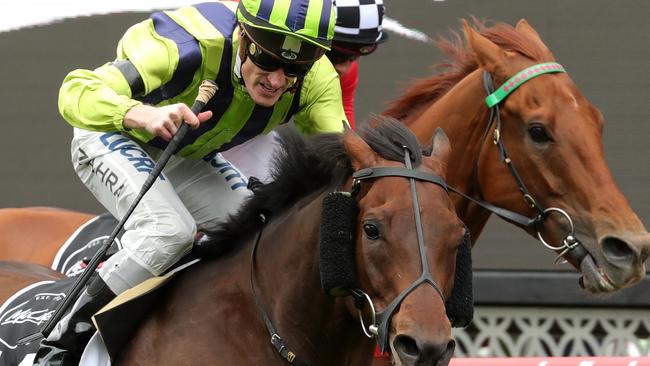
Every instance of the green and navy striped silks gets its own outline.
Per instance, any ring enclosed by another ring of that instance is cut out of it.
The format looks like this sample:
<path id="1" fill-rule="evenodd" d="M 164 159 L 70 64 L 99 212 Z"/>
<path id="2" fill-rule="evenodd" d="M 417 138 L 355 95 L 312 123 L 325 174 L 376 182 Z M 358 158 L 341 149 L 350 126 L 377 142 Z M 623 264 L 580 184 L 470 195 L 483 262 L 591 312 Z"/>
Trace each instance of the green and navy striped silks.
<path id="1" fill-rule="evenodd" d="M 215 2 L 198 4 L 194 6 L 205 19 L 209 21 L 225 38 L 225 45 L 222 50 L 221 61 L 216 81 L 220 88 L 219 92 L 219 98 L 214 98 L 204 109 L 213 111 L 213 116 L 210 120 L 203 123 L 197 129 L 189 130 L 179 145 L 179 149 L 191 144 L 201 135 L 214 128 L 231 103 L 233 97 L 234 87 L 230 81 L 232 66 L 232 35 L 238 23 L 235 14 L 223 4 Z M 163 101 L 174 97 L 184 90 L 191 84 L 194 74 L 203 61 L 199 43 L 196 39 L 164 12 L 157 12 L 152 15 L 155 30 L 159 35 L 169 38 L 177 44 L 179 55 L 178 66 L 171 80 L 165 84 L 140 99 L 146 103 L 155 105 Z M 159 137 L 155 137 L 147 143 L 159 148 L 164 149 L 169 142 Z M 248 136 L 245 140 L 252 138 Z"/>
<path id="2" fill-rule="evenodd" d="M 71 71 L 63 82 L 59 96 L 59 108 L 64 119 L 74 127 L 97 131 L 121 131 L 141 142 L 164 148 L 168 143 L 141 129 L 125 130 L 122 121 L 127 111 L 134 106 L 143 103 L 160 106 L 177 103 L 191 104 L 196 97 L 198 87 L 203 80 L 215 80 L 219 89 L 204 109 L 214 112 L 212 118 L 189 132 L 181 143 L 177 155 L 192 159 L 200 159 L 239 144 L 261 133 L 266 133 L 292 117 L 297 128 L 305 134 L 324 132 L 340 132 L 343 128 L 342 121 L 346 120 L 342 105 L 338 75 L 329 61 L 323 57 L 315 62 L 300 84 L 300 88 L 286 91 L 272 107 L 257 106 L 239 79 L 237 63 L 240 35 L 236 13 L 237 3 L 230 1 L 215 1 L 207 3 L 156 13 L 152 17 L 129 28 L 118 44 L 116 59 L 95 69 L 78 69 Z"/>

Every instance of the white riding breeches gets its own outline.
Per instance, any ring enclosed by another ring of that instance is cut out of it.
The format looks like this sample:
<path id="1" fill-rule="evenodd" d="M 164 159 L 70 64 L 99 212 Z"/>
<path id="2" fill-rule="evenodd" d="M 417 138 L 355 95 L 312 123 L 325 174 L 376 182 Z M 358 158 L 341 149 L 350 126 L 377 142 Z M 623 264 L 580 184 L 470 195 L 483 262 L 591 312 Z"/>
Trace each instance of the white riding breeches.
<path id="1" fill-rule="evenodd" d="M 280 136 L 275 131 L 271 131 L 269 134 L 259 135 L 222 153 L 225 158 L 234 165 L 247 177 L 255 177 L 264 183 L 269 183 L 271 179 L 271 165 L 272 159 L 276 152 L 281 148 L 280 141 Z"/>
<path id="2" fill-rule="evenodd" d="M 125 232 L 122 238 L 123 249 L 111 257 L 100 270 L 100 275 L 114 293 L 118 294 L 153 276 L 160 275 L 190 250 L 198 227 L 210 227 L 217 224 L 239 209 L 243 200 L 252 193 L 246 187 L 248 179 L 219 153 L 203 160 L 193 160 L 172 156 L 155 182 L 136 207 L 124 226 Z M 139 144 L 129 137 L 116 132 L 95 132 L 75 128 L 72 143 L 72 161 L 76 173 L 103 206 L 117 218 L 122 218 L 136 198 L 162 150 Z"/>

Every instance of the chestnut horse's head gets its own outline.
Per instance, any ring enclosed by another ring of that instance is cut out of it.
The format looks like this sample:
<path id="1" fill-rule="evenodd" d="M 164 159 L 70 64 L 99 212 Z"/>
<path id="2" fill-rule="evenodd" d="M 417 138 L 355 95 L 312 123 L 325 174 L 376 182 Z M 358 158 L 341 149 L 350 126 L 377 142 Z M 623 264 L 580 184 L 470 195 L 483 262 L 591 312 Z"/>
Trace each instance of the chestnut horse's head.
<path id="1" fill-rule="evenodd" d="M 650 251 L 650 236 L 615 183 L 605 160 L 602 143 L 603 117 L 599 110 L 588 101 L 561 66 L 555 63 L 555 58 L 536 32 L 525 20 L 521 20 L 514 29 L 506 25 L 484 28 L 479 32 L 464 23 L 465 36 L 480 68 L 487 73 L 486 83 L 492 82 L 494 89 L 503 94 L 492 101 L 496 133 L 492 135 L 495 144 L 486 143 L 480 151 L 477 174 L 484 198 L 488 201 L 529 214 L 541 214 L 544 219 L 532 232 L 551 247 L 559 247 L 576 238 L 587 252 L 569 261 L 583 273 L 582 285 L 591 292 L 608 292 L 637 283 L 645 273 L 645 261 Z M 551 65 L 556 68 L 549 73 L 539 73 L 539 65 Z M 521 201 L 522 193 L 527 198 Z"/>
<path id="2" fill-rule="evenodd" d="M 445 300 L 453 294 L 457 252 L 465 234 L 464 224 L 459 220 L 446 190 L 444 179 L 450 147 L 448 139 L 441 130 L 434 134 L 430 156 L 422 152 L 415 137 L 400 123 L 396 121 L 391 124 L 383 124 L 381 135 L 372 127 L 361 129 L 360 136 L 350 131 L 345 135 L 344 142 L 354 170 L 354 193 L 358 206 L 355 259 L 359 287 L 365 292 L 377 311 L 376 333 L 380 346 L 391 349 L 396 365 L 446 365 L 453 354 L 455 344 L 451 336 L 451 325 L 445 310 Z"/>

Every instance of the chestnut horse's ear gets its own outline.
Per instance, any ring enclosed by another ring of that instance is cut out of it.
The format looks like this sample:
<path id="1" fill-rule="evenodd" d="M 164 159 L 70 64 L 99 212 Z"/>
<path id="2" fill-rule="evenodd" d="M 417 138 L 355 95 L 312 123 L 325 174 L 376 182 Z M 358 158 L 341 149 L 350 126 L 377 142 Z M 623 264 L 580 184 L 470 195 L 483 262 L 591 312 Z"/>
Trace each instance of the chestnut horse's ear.
<path id="1" fill-rule="evenodd" d="M 349 129 L 344 132 L 343 139 L 344 145 L 349 156 L 353 167 L 355 171 L 368 167 L 377 165 L 379 156 L 370 147 L 354 130 Z"/>
<path id="2" fill-rule="evenodd" d="M 554 56 L 546 45 L 542 40 L 537 31 L 524 19 L 520 19 L 515 27 L 516 31 L 524 35 L 528 39 L 532 42 L 538 45 L 544 52 L 546 59 L 541 61 L 548 61 L 546 62 L 556 61 Z"/>
<path id="3" fill-rule="evenodd" d="M 492 74 L 498 77 L 504 78 L 508 78 L 508 59 L 506 53 L 499 46 L 488 39 L 472 28 L 464 18 L 462 21 L 465 38 L 476 55 L 480 67 Z"/>

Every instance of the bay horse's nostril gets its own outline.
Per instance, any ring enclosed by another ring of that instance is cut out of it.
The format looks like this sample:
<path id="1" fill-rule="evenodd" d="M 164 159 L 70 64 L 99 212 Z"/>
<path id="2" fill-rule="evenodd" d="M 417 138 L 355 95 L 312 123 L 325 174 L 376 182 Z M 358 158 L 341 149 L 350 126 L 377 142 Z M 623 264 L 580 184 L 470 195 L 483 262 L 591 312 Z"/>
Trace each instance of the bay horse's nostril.
<path id="1" fill-rule="evenodd" d="M 453 354 L 455 347 L 455 340 L 450 340 L 445 343 L 419 342 L 407 335 L 398 335 L 393 342 L 393 347 L 397 355 L 404 365 L 410 366 L 415 365 L 447 365 Z"/>
<path id="2" fill-rule="evenodd" d="M 613 264 L 619 264 L 627 266 L 631 263 L 634 262 L 639 255 L 639 252 L 632 247 L 629 243 L 616 237 L 609 236 L 601 239 L 601 244 L 603 252 L 607 260 Z"/>
<path id="3" fill-rule="evenodd" d="M 409 336 L 403 335 L 398 335 L 393 342 L 395 350 L 399 357 L 405 365 L 415 364 L 420 355 L 420 351 L 415 340 Z"/>

